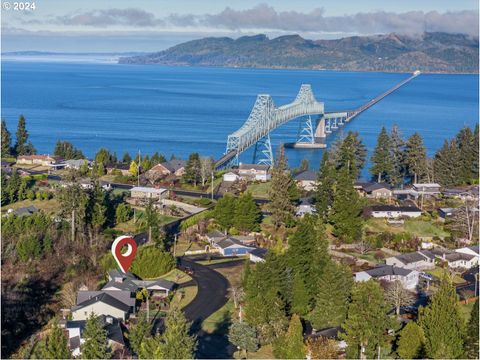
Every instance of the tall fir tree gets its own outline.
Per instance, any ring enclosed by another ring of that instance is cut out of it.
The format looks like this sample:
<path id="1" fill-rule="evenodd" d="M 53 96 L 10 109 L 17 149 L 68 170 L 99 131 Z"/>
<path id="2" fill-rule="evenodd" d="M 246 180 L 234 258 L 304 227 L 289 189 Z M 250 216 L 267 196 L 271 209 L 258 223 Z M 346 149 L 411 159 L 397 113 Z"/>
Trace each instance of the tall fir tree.
<path id="1" fill-rule="evenodd" d="M 478 163 L 478 157 L 474 159 L 475 153 L 474 149 L 475 143 L 475 137 L 473 131 L 468 127 L 463 127 L 459 132 L 456 137 L 456 141 L 458 146 L 459 154 L 459 161 L 457 164 L 457 172 L 460 178 L 460 184 L 470 183 L 471 182 L 479 178 L 474 179 L 472 178 L 473 174 L 473 165 L 476 160 Z"/>
<path id="2" fill-rule="evenodd" d="M 480 128 L 478 123 L 477 123 L 474 129 L 474 138 L 472 162 L 472 179 L 478 179 L 479 177 L 479 154 L 480 142 L 479 144 Z"/>
<path id="3" fill-rule="evenodd" d="M 413 183 L 417 183 L 423 179 L 427 171 L 427 160 L 426 149 L 423 143 L 423 140 L 420 134 L 414 133 L 407 141 L 405 147 L 404 158 L 404 162 L 407 176 L 410 176 Z"/>
<path id="4" fill-rule="evenodd" d="M 305 316 L 308 312 L 310 308 L 310 296 L 308 292 L 304 281 L 299 274 L 295 274 L 294 277 L 293 282 L 291 312 L 297 314 L 301 316 Z"/>
<path id="5" fill-rule="evenodd" d="M 465 336 L 465 357 L 469 359 L 479 359 L 479 302 L 478 298 L 475 302 L 471 312 L 469 320 L 467 324 Z"/>
<path id="6" fill-rule="evenodd" d="M 16 135 L 15 152 L 16 155 L 28 155 L 35 154 L 36 151 L 32 143 L 28 141 L 29 135 L 26 129 L 26 121 L 24 116 L 20 115 L 17 127 Z"/>
<path id="7" fill-rule="evenodd" d="M 229 341 L 240 349 L 244 351 L 245 358 L 248 358 L 248 352 L 255 352 L 258 348 L 258 340 L 256 336 L 256 329 L 244 322 L 234 322 L 230 327 L 228 337 Z"/>
<path id="8" fill-rule="evenodd" d="M 131 349 L 137 354 L 140 354 L 141 350 L 141 345 L 143 341 L 151 336 L 152 324 L 146 319 L 146 315 L 143 313 L 138 319 L 137 323 L 130 328 L 129 333 L 129 340 Z"/>
<path id="9" fill-rule="evenodd" d="M 270 200 L 269 209 L 271 213 L 273 224 L 276 228 L 280 227 L 282 225 L 288 226 L 292 225 L 294 221 L 295 207 L 292 202 L 292 196 L 291 192 L 294 186 L 296 186 L 292 177 L 288 169 L 283 147 L 280 147 L 275 163 L 272 170 L 271 185 L 268 193 Z"/>
<path id="10" fill-rule="evenodd" d="M 258 206 L 255 202 L 251 193 L 249 192 L 244 192 L 237 200 L 235 206 L 234 218 L 233 222 L 234 226 L 237 230 L 244 231 L 257 231 L 261 228 L 259 225 L 261 221 L 261 212 Z"/>
<path id="11" fill-rule="evenodd" d="M 58 324 L 55 324 L 47 336 L 45 340 L 45 347 L 43 353 L 43 358 L 48 359 L 67 359 L 71 358 L 70 353 L 68 346 L 68 340 L 65 334 L 63 329 L 58 326 Z"/>
<path id="12" fill-rule="evenodd" d="M 436 153 L 434 159 L 434 172 L 435 180 L 439 183 L 444 186 L 451 186 L 459 184 L 461 182 L 458 170 L 458 166 L 460 159 L 460 154 L 457 145 L 456 140 L 449 141 L 445 139 L 443 146 Z"/>
<path id="13" fill-rule="evenodd" d="M 398 126 L 394 125 L 392 128 L 390 135 L 390 141 L 391 157 L 393 166 L 392 168 L 392 172 L 389 177 L 389 182 L 392 186 L 397 187 L 403 185 L 404 181 L 405 170 L 404 165 L 404 149 L 405 143 L 400 133 Z"/>
<path id="14" fill-rule="evenodd" d="M 333 189 L 335 182 L 335 167 L 330 158 L 329 152 L 325 151 L 323 154 L 317 179 L 317 185 L 315 195 L 316 206 L 316 210 L 318 215 L 325 223 L 328 218 L 329 212 L 333 202 Z"/>
<path id="15" fill-rule="evenodd" d="M 201 181 L 201 168 L 200 157 L 198 153 L 194 153 L 190 154 L 185 167 L 185 172 L 183 176 L 184 181 L 191 183 L 195 186 Z"/>
<path id="16" fill-rule="evenodd" d="M 390 321 L 387 315 L 388 307 L 385 301 L 383 291 L 378 282 L 372 280 L 368 280 L 370 281 L 357 283 L 353 286 L 351 300 L 348 310 L 347 317 L 342 327 L 346 332 L 340 335 L 347 343 L 347 358 L 357 358 L 364 359 L 376 357 L 379 347 L 383 346 L 385 342 L 385 334 L 390 325 Z"/>
<path id="17" fill-rule="evenodd" d="M 190 324 L 186 319 L 182 311 L 178 307 L 174 307 L 168 314 L 165 321 L 165 331 L 162 335 L 162 341 L 160 345 L 154 353 L 154 358 L 171 359 L 188 359 L 193 358 L 196 347 L 196 340 L 194 336 L 190 335 Z"/>
<path id="18" fill-rule="evenodd" d="M 360 238 L 361 234 L 363 221 L 361 216 L 362 210 L 362 202 L 357 192 L 353 186 L 354 182 L 353 178 L 349 175 L 349 171 L 347 167 L 343 167 L 337 174 L 337 180 L 334 192 L 334 198 L 332 206 L 332 210 L 329 219 L 333 226 L 333 234 L 344 241 L 350 243 Z"/>
<path id="19" fill-rule="evenodd" d="M 426 356 L 433 359 L 449 359 L 458 358 L 463 355 L 463 336 L 464 332 L 463 321 L 460 314 L 458 304 L 458 300 L 455 288 L 449 275 L 444 273 L 438 292 L 434 293 L 428 306 L 419 312 L 419 319 L 425 335 L 425 348 Z"/>
<path id="20" fill-rule="evenodd" d="M 86 322 L 85 329 L 83 333 L 83 337 L 85 341 L 81 346 L 82 358 L 87 359 L 109 359 L 111 356 L 110 348 L 109 348 L 107 336 L 107 331 L 103 329 L 99 318 L 92 313 L 88 318 Z"/>
<path id="21" fill-rule="evenodd" d="M 401 331 L 399 335 L 399 339 L 397 345 L 397 352 L 399 356 L 403 359 L 416 359 L 422 357 L 424 342 L 424 336 L 422 328 L 414 321 L 410 321 Z"/>
<path id="22" fill-rule="evenodd" d="M 366 147 L 361 140 L 358 133 L 356 132 L 349 131 L 346 137 L 338 141 L 332 149 L 332 160 L 335 162 L 337 171 L 345 168 L 347 169 L 347 173 L 353 180 L 357 179 L 362 169 L 365 164 L 367 152 Z"/>
<path id="23" fill-rule="evenodd" d="M 214 208 L 213 215 L 219 226 L 224 230 L 229 230 L 233 225 L 235 220 L 236 200 L 233 196 L 229 194 L 225 194 L 222 198 L 220 198 Z"/>
<path id="24" fill-rule="evenodd" d="M 288 329 L 286 333 L 278 338 L 276 340 L 273 344 L 273 348 L 274 354 L 276 358 L 285 359 L 303 359 L 306 354 L 306 347 L 303 340 L 303 329 L 301 321 L 299 315 L 293 314 L 290 320 Z"/>
<path id="25" fill-rule="evenodd" d="M 379 183 L 386 180 L 390 178 L 393 172 L 393 166 L 392 151 L 390 138 L 384 126 L 381 131 L 378 137 L 376 146 L 372 155 L 371 159 L 372 165 L 369 170 L 372 175 L 376 180 Z"/>
<path id="26" fill-rule="evenodd" d="M 347 314 L 348 302 L 353 284 L 352 275 L 350 269 L 333 261 L 329 261 L 322 274 L 319 280 L 318 289 L 315 299 L 315 306 L 310 316 L 312 324 L 315 329 L 340 326 L 344 321 Z"/>
<path id="27" fill-rule="evenodd" d="M 8 129 L 7 128 L 5 120 L 1 120 L 1 156 L 3 157 L 7 157 L 11 155 L 11 148 L 12 144 L 11 143 L 11 135 Z"/>

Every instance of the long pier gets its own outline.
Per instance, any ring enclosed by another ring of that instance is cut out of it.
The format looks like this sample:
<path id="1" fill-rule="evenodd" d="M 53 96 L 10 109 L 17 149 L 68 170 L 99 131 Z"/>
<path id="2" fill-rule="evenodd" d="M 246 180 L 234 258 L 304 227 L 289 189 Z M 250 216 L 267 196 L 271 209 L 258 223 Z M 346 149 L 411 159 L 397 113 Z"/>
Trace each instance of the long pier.
<path id="1" fill-rule="evenodd" d="M 237 165 L 239 155 L 251 146 L 255 145 L 254 157 L 253 162 L 273 165 L 273 155 L 269 133 L 278 127 L 294 119 L 301 117 L 306 117 L 303 128 L 299 129 L 296 142 L 288 145 L 292 147 L 305 148 L 326 148 L 325 140 L 328 135 L 389 95 L 418 76 L 421 72 L 415 71 L 412 75 L 356 109 L 344 111 L 330 112 L 324 112 L 324 103 L 316 101 L 310 85 L 306 84 L 302 85 L 298 94 L 294 101 L 288 104 L 277 107 L 269 94 L 258 95 L 249 117 L 241 128 L 228 136 L 226 153 L 215 162 L 215 169 Z M 312 116 L 318 116 L 317 120 L 312 120 Z M 264 157 L 258 159 L 257 154 Z"/>

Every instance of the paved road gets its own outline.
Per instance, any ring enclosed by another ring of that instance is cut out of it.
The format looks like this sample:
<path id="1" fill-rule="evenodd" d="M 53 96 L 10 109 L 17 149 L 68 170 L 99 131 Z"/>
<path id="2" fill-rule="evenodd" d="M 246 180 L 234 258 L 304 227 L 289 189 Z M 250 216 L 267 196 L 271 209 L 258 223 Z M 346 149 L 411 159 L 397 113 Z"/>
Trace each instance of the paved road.
<path id="1" fill-rule="evenodd" d="M 193 322 L 194 327 L 199 327 L 202 321 L 225 305 L 228 300 L 228 294 L 229 282 L 224 276 L 206 266 L 196 263 L 188 258 L 180 258 L 180 265 L 190 267 L 195 272 L 192 276 L 198 287 L 198 291 L 196 296 L 192 302 L 183 309 L 186 317 Z"/>

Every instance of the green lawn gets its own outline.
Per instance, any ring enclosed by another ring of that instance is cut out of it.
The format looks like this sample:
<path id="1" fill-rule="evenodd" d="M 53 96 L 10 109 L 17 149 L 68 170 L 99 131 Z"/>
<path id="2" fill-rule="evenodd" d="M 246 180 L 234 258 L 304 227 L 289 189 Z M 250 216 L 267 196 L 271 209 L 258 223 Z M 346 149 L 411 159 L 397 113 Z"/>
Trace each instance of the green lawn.
<path id="1" fill-rule="evenodd" d="M 443 273 L 444 270 L 440 267 L 437 267 L 434 269 L 426 271 L 428 273 L 440 279 L 442 279 Z M 465 281 L 460 275 L 456 274 L 454 274 L 453 278 L 453 282 L 454 284 L 458 284 L 465 283 Z"/>
<path id="2" fill-rule="evenodd" d="M 441 237 L 445 237 L 450 235 L 442 229 L 441 225 L 432 220 L 407 219 L 403 225 L 397 226 L 392 226 L 388 225 L 385 219 L 379 219 L 371 218 L 366 221 L 364 229 L 366 232 L 379 233 L 385 232 L 394 233 L 398 233 L 405 232 L 418 237 L 432 237 L 436 236 Z"/>
<path id="3" fill-rule="evenodd" d="M 163 279 L 175 282 L 175 283 L 180 284 L 185 283 L 193 279 L 188 275 L 182 271 L 176 268 L 174 269 L 168 273 L 160 277 Z"/>
<path id="4" fill-rule="evenodd" d="M 468 322 L 470 318 L 471 312 L 475 303 L 476 302 L 471 302 L 467 304 L 461 304 L 459 305 L 460 313 L 466 322 Z"/>
<path id="5" fill-rule="evenodd" d="M 247 191 L 250 191 L 255 198 L 268 198 L 268 191 L 270 188 L 270 182 L 266 182 L 264 183 L 260 183 L 252 184 L 247 186 Z"/>
<path id="6" fill-rule="evenodd" d="M 203 321 L 202 326 L 202 330 L 203 330 L 209 333 L 212 333 L 217 330 L 220 326 L 234 309 L 233 301 L 229 300 L 223 307 L 214 313 L 209 317 Z"/>
<path id="7" fill-rule="evenodd" d="M 19 208 L 26 207 L 32 205 L 36 207 L 37 209 L 42 210 L 46 213 L 52 214 L 58 212 L 60 207 L 59 202 L 55 199 L 51 199 L 49 200 L 25 200 L 6 205 L 0 208 L 2 213 L 6 213 L 8 209 L 13 209 L 15 210 Z"/>
<path id="8" fill-rule="evenodd" d="M 197 263 L 204 265 L 208 265 L 222 263 L 233 261 L 236 261 L 240 259 L 245 260 L 246 258 L 246 256 L 239 256 L 235 257 L 229 257 L 220 259 L 210 260 L 205 260 L 197 261 Z"/>
<path id="9" fill-rule="evenodd" d="M 353 256 L 359 259 L 361 259 L 369 261 L 376 263 L 382 263 L 385 261 L 382 259 L 377 259 L 374 257 L 375 253 L 376 252 L 373 251 L 362 254 L 355 252 L 347 252 L 345 253 Z"/>
<path id="10" fill-rule="evenodd" d="M 189 286 L 176 290 L 172 300 L 170 304 L 171 304 L 171 307 L 175 305 L 179 306 L 182 309 L 186 306 L 196 297 L 198 290 L 197 286 L 195 285 L 191 285 L 193 286 Z"/>

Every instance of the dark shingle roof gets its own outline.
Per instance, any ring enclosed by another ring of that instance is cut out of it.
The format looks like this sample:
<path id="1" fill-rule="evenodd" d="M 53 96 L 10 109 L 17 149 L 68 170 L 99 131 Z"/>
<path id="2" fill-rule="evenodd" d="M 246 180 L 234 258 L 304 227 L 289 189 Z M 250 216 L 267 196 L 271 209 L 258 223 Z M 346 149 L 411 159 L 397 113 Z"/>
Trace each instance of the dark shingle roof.
<path id="1" fill-rule="evenodd" d="M 405 264 L 413 263 L 427 260 L 425 256 L 418 252 L 411 252 L 413 253 L 408 253 L 396 256 L 394 256 Z"/>
<path id="2" fill-rule="evenodd" d="M 93 304 L 98 302 L 102 302 L 118 309 L 122 311 L 127 312 L 130 310 L 130 306 L 127 305 L 111 296 L 106 293 L 103 293 L 99 295 L 85 301 L 79 304 L 72 309 L 77 310 L 82 308 Z"/>
<path id="3" fill-rule="evenodd" d="M 300 173 L 295 176 L 295 180 L 300 181 L 314 181 L 317 179 L 317 175 L 314 171 L 308 170 L 306 170 Z"/>
<path id="4" fill-rule="evenodd" d="M 462 253 L 454 252 L 456 253 L 452 253 L 445 256 L 445 259 L 450 262 L 461 260 L 464 260 L 469 261 L 474 258 L 475 258 L 475 255 L 473 255 Z"/>
<path id="5" fill-rule="evenodd" d="M 382 189 L 386 189 L 390 190 L 391 188 L 389 184 L 383 183 L 373 183 L 364 187 L 364 190 L 368 193 L 373 192 L 371 191 Z"/>
<path id="6" fill-rule="evenodd" d="M 18 216 L 27 215 L 31 215 L 39 210 L 35 207 L 36 206 L 31 205 L 27 207 L 18 208 L 18 209 L 14 211 L 14 214 Z"/>
<path id="7" fill-rule="evenodd" d="M 422 210 L 415 206 L 404 206 L 384 205 L 373 205 L 375 206 L 371 206 L 371 210 L 374 211 L 392 211 L 411 212 L 422 212 L 420 211 Z"/>
<path id="8" fill-rule="evenodd" d="M 111 296 L 125 304 L 129 306 L 135 306 L 136 302 L 135 298 L 131 296 L 131 291 L 113 290 L 102 290 L 98 291 L 77 291 L 77 304 L 83 303 L 83 302 L 92 298 L 101 295 L 103 292 Z"/>
<path id="9" fill-rule="evenodd" d="M 263 259 L 265 258 L 268 251 L 266 250 L 268 249 L 260 248 L 256 248 L 249 253 L 254 255 Z"/>
<path id="10" fill-rule="evenodd" d="M 239 165 L 239 169 L 244 170 L 248 170 L 252 169 L 259 170 L 267 171 L 270 167 L 268 165 L 256 164 L 242 164 L 242 163 Z"/>
<path id="11" fill-rule="evenodd" d="M 223 249 L 227 248 L 234 245 L 241 246 L 246 246 L 239 241 L 234 238 L 230 237 L 217 242 L 217 246 L 218 246 Z"/>
<path id="12" fill-rule="evenodd" d="M 163 166 L 171 172 L 173 173 L 182 168 L 186 166 L 186 161 L 178 159 L 174 159 L 169 161 L 161 163 L 162 167 Z"/>
<path id="13" fill-rule="evenodd" d="M 385 266 L 381 266 L 368 270 L 364 271 L 367 273 L 371 276 L 374 277 L 381 277 L 389 275 L 396 275 L 405 276 L 411 273 L 411 270 L 406 269 L 393 266 L 389 265 L 383 265 Z"/>

